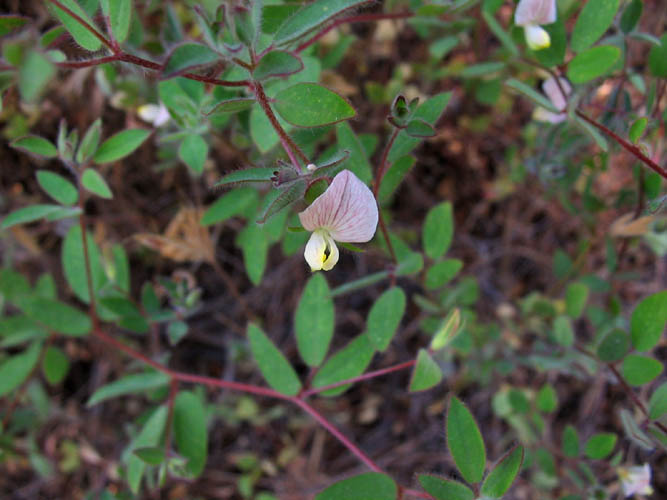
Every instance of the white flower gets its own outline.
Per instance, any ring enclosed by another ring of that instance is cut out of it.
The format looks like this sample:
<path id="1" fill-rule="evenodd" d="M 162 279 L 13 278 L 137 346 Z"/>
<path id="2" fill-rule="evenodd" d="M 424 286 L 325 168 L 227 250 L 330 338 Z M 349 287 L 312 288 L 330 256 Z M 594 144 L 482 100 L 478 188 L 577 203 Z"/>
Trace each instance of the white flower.
<path id="1" fill-rule="evenodd" d="M 623 492 L 627 498 L 636 494 L 643 495 L 651 495 L 653 492 L 650 482 L 651 482 L 651 469 L 648 463 L 641 466 L 635 466 L 627 468 L 619 467 L 617 470 L 618 475 L 621 480 Z"/>
<path id="2" fill-rule="evenodd" d="M 559 87 L 554 76 L 543 82 L 542 87 L 544 93 L 549 99 L 553 105 L 559 112 L 555 113 L 540 107 L 536 108 L 533 117 L 537 120 L 550 122 L 555 124 L 564 121 L 567 116 L 566 112 L 567 104 L 566 96 L 570 95 L 572 88 L 568 81 L 564 77 L 559 77 L 559 81 L 562 88 L 566 95 L 564 96 Z"/>
<path id="3" fill-rule="evenodd" d="M 335 176 L 330 186 L 307 208 L 298 215 L 304 228 L 312 233 L 304 252 L 304 256 L 312 271 L 332 269 L 339 259 L 339 252 L 335 242 L 363 243 L 368 241 L 374 236 L 378 221 L 378 211 L 376 202 L 371 190 L 349 170 L 343 170 Z"/>
<path id="4" fill-rule="evenodd" d="M 515 12 L 515 25 L 524 27 L 524 30 L 527 43 L 530 49 L 537 50 L 548 48 L 551 43 L 550 36 L 540 25 L 555 23 L 557 17 L 556 0 L 520 0 Z"/>
<path id="5" fill-rule="evenodd" d="M 137 111 L 140 118 L 145 121 L 151 123 L 156 127 L 160 127 L 169 121 L 170 115 L 163 103 L 158 104 L 160 105 L 152 104 L 146 104 L 139 107 Z"/>

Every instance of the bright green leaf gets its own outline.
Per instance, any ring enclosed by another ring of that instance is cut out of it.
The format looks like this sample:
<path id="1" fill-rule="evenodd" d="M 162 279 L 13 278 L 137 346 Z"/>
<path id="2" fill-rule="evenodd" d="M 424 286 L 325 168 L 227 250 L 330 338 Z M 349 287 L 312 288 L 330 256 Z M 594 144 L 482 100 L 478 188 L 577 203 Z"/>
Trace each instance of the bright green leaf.
<path id="1" fill-rule="evenodd" d="M 584 451 L 587 457 L 591 459 L 603 459 L 611 454 L 616 444 L 617 439 L 617 435 L 612 433 L 597 433 L 592 436 L 586 443 Z"/>
<path id="2" fill-rule="evenodd" d="M 630 32 L 636 27 L 639 20 L 641 16 L 643 9 L 643 0 L 631 0 L 627 6 L 624 10 L 620 22 L 620 26 L 622 30 L 626 34 Z"/>
<path id="3" fill-rule="evenodd" d="M 207 422 L 206 411 L 200 398 L 192 392 L 182 391 L 177 394 L 174 402 L 173 417 L 174 439 L 179 454 L 188 460 L 185 467 L 189 477 L 198 477 L 203 471 L 207 460 L 208 448 Z"/>
<path id="4" fill-rule="evenodd" d="M 360 334 L 328 359 L 315 375 L 312 385 L 317 388 L 326 386 L 361 375 L 371 362 L 375 350 L 373 345 L 366 334 Z M 322 396 L 334 396 L 340 394 L 349 388 L 349 384 L 323 391 Z"/>
<path id="5" fill-rule="evenodd" d="M 78 147 L 76 158 L 77 163 L 82 164 L 86 162 L 91 157 L 92 157 L 98 148 L 102 130 L 102 124 L 101 119 L 97 119 L 88 129 L 82 140 Z"/>
<path id="6" fill-rule="evenodd" d="M 49 158 L 57 157 L 58 153 L 56 147 L 49 141 L 45 138 L 34 135 L 29 135 L 18 138 L 10 143 L 12 147 L 26 151 L 30 153 Z"/>
<path id="7" fill-rule="evenodd" d="M 558 403 L 558 397 L 556 392 L 553 386 L 547 383 L 543 385 L 541 389 L 538 391 L 536 399 L 536 405 L 539 410 L 546 413 L 550 413 L 556 410 Z"/>
<path id="8" fill-rule="evenodd" d="M 247 332 L 250 344 L 250 348 L 254 358 L 264 378 L 272 388 L 281 393 L 289 396 L 293 396 L 297 394 L 301 388 L 301 383 L 294 370 L 282 353 L 277 349 L 273 343 L 260 328 L 251 323 L 249 323 Z"/>
<path id="9" fill-rule="evenodd" d="M 144 447 L 133 450 L 133 453 L 148 465 L 156 466 L 161 464 L 166 458 L 164 448 L 160 447 Z"/>
<path id="10" fill-rule="evenodd" d="M 75 204 L 78 198 L 78 191 L 67 179 L 60 175 L 49 171 L 42 170 L 38 170 L 36 176 L 40 187 L 52 198 L 59 203 L 65 205 L 71 205 Z"/>
<path id="11" fill-rule="evenodd" d="M 409 387 L 409 392 L 415 392 L 427 390 L 437 385 L 442 379 L 443 375 L 441 370 L 437 363 L 431 357 L 427 350 L 423 349 L 419 349 L 416 363 L 414 367 Z"/>
<path id="12" fill-rule="evenodd" d="M 667 413 L 667 383 L 664 383 L 656 389 L 651 396 L 649 403 L 649 416 L 652 420 L 656 420 L 660 418 Z"/>
<path id="13" fill-rule="evenodd" d="M 611 25 L 619 8 L 619 0 L 588 0 L 585 4 L 578 17 L 572 33 L 570 45 L 572 50 L 576 52 L 581 52 L 594 44 L 607 30 Z"/>
<path id="14" fill-rule="evenodd" d="M 576 319 L 580 317 L 584 309 L 588 299 L 589 291 L 588 287 L 582 283 L 572 283 L 567 287 L 565 296 L 566 308 L 567 313 L 571 318 Z"/>
<path id="15" fill-rule="evenodd" d="M 61 257 L 62 266 L 66 280 L 78 298 L 84 302 L 89 304 L 90 299 L 82 235 L 80 225 L 74 224 L 69 230 L 63 242 Z M 89 259 L 92 275 L 93 291 L 97 292 L 104 284 L 108 282 L 100 255 L 100 251 L 91 234 L 87 233 L 87 239 Z"/>
<path id="16" fill-rule="evenodd" d="M 67 373 L 70 365 L 69 360 L 62 350 L 54 346 L 49 346 L 45 351 L 42 363 L 42 370 L 45 377 L 49 384 L 54 385 L 59 383 L 63 380 Z"/>
<path id="17" fill-rule="evenodd" d="M 56 300 L 37 296 L 24 298 L 17 304 L 27 316 L 37 321 L 53 331 L 70 336 L 79 336 L 86 335 L 90 330 L 92 326 L 89 316 L 78 309 Z"/>
<path id="18" fill-rule="evenodd" d="M 148 447 L 154 447 L 159 444 L 165 428 L 167 419 L 167 407 L 163 405 L 157 408 L 146 421 L 141 430 L 125 452 L 124 458 L 127 468 L 127 480 L 131 490 L 135 495 L 138 493 L 141 481 L 146 468 L 146 463 L 140 458 L 132 452 L 136 449 L 140 449 Z"/>
<path id="19" fill-rule="evenodd" d="M 81 180 L 83 187 L 92 193 L 106 199 L 112 199 L 113 195 L 108 185 L 102 176 L 95 170 L 91 168 L 87 168 L 84 172 Z"/>
<path id="20" fill-rule="evenodd" d="M 150 372 L 126 375 L 121 378 L 103 386 L 96 390 L 87 402 L 87 406 L 92 406 L 109 399 L 130 394 L 142 393 L 145 391 L 150 391 L 164 387 L 169 383 L 169 376 L 161 372 L 155 371 Z"/>
<path id="21" fill-rule="evenodd" d="M 329 287 L 323 273 L 314 273 L 308 281 L 304 289 L 295 313 L 294 323 L 295 327 L 298 351 L 305 363 L 312 367 L 319 366 L 326 355 L 333 335 L 335 314 L 333 301 L 330 295 Z"/>
<path id="22" fill-rule="evenodd" d="M 485 479 L 481 491 L 482 495 L 492 498 L 500 498 L 508 491 L 515 479 L 521 467 L 524 457 L 524 448 L 521 446 L 517 446 L 501 459 L 499 463 L 494 467 Z"/>
<path id="23" fill-rule="evenodd" d="M 644 132 L 648 123 L 648 118 L 642 117 L 634 121 L 631 126 L 628 134 L 630 141 L 636 144 L 639 140 Z"/>
<path id="24" fill-rule="evenodd" d="M 422 242 L 425 253 L 432 259 L 436 259 L 444 255 L 450 247 L 454 232 L 454 223 L 452 211 L 452 206 L 450 202 L 443 202 L 430 209 L 425 219 L 422 231 Z"/>
<path id="25" fill-rule="evenodd" d="M 208 144 L 199 134 L 188 134 L 181 143 L 178 152 L 179 158 L 196 174 L 203 174 L 204 164 L 208 155 Z"/>
<path id="26" fill-rule="evenodd" d="M 621 55 L 621 50 L 614 46 L 606 45 L 604 46 L 596 46 L 581 52 L 570 61 L 568 65 L 567 76 L 574 84 L 582 84 L 604 75 L 616 64 Z"/>
<path id="27" fill-rule="evenodd" d="M 48 84 L 53 81 L 56 71 L 54 66 L 49 59 L 39 52 L 35 51 L 30 51 L 23 61 L 19 69 L 18 86 L 22 99 L 27 102 L 33 102 L 38 98 Z"/>
<path id="28" fill-rule="evenodd" d="M 432 290 L 442 287 L 457 275 L 463 266 L 463 262 L 458 259 L 447 259 L 436 263 L 427 270 L 426 273 L 424 284 L 427 289 Z"/>
<path id="29" fill-rule="evenodd" d="M 335 483 L 318 494 L 314 500 L 397 500 L 397 487 L 393 479 L 384 474 L 373 472 L 358 475 Z"/>
<path id="30" fill-rule="evenodd" d="M 112 32 L 117 42 L 122 43 L 127 38 L 130 26 L 132 10 L 132 0 L 101 0 L 100 2 L 105 16 L 109 17 Z"/>
<path id="31" fill-rule="evenodd" d="M 437 500 L 473 500 L 475 496 L 472 490 L 463 484 L 455 481 L 421 473 L 418 478 L 421 485 L 425 490 Z"/>
<path id="32" fill-rule="evenodd" d="M 384 352 L 387 348 L 396 332 L 405 311 L 406 303 L 406 295 L 400 287 L 394 287 L 385 291 L 374 303 L 369 313 L 367 321 L 367 333 L 370 340 L 375 346 L 377 350 Z"/>
<path id="33" fill-rule="evenodd" d="M 573 345 L 575 337 L 574 331 L 571 320 L 568 316 L 561 315 L 554 318 L 553 325 L 554 337 L 557 343 L 562 346 L 569 347 Z"/>
<path id="34" fill-rule="evenodd" d="M 580 449 L 580 442 L 579 437 L 577 431 L 575 427 L 571 425 L 567 425 L 563 431 L 562 442 L 562 447 L 563 453 L 566 457 L 571 458 L 575 458 L 579 455 Z"/>
<path id="35" fill-rule="evenodd" d="M 6 216 L 3 220 L 0 228 L 5 229 L 9 228 L 15 225 L 27 223 L 41 219 L 58 211 L 62 208 L 58 205 L 42 204 L 38 205 L 34 205 L 18 209 Z"/>
<path id="36" fill-rule="evenodd" d="M 653 358 L 645 356 L 630 354 L 623 359 L 622 372 L 623 376 L 630 386 L 640 386 L 649 383 L 659 375 L 663 370 L 663 366 L 661 362 Z"/>
<path id="37" fill-rule="evenodd" d="M 658 344 L 663 333 L 667 322 L 667 290 L 652 295 L 643 299 L 635 308 L 631 317 L 631 331 L 632 343 L 635 348 L 640 351 L 648 351 Z"/>
<path id="38" fill-rule="evenodd" d="M 94 155 L 94 161 L 99 164 L 109 163 L 114 162 L 129 155 L 137 149 L 151 134 L 151 130 L 137 129 L 128 129 L 120 132 L 112 136 L 103 142 Z"/>
<path id="39" fill-rule="evenodd" d="M 660 39 L 661 44 L 652 46 L 649 55 L 649 68 L 654 77 L 667 78 L 667 34 L 663 34 Z"/>
<path id="40" fill-rule="evenodd" d="M 484 444 L 481 434 L 472 414 L 458 398 L 452 397 L 448 408 L 446 425 L 447 445 L 456 465 L 462 476 L 468 483 L 476 483 L 482 480 L 486 463 L 486 456 Z"/>
<path id="41" fill-rule="evenodd" d="M 246 272 L 251 282 L 255 285 L 259 285 L 263 276 L 266 267 L 269 242 L 265 233 L 261 226 L 251 223 L 246 226 L 238 235 L 236 239 L 236 244 L 241 248 Z"/>
<path id="42" fill-rule="evenodd" d="M 33 342 L 26 350 L 20 353 L 9 357 L 0 363 L 0 397 L 3 397 L 21 385 L 30 374 L 37 363 L 41 352 L 42 346 L 42 342 Z"/>
<path id="43" fill-rule="evenodd" d="M 316 83 L 298 83 L 277 93 L 274 104 L 276 110 L 284 120 L 298 127 L 316 127 L 336 123 L 354 117 L 356 112 L 346 99 L 334 92 Z"/>
<path id="44" fill-rule="evenodd" d="M 61 9 L 50 2 L 46 4 L 47 9 L 61 21 L 67 30 L 78 44 L 85 49 L 91 51 L 96 51 L 100 49 L 102 42 L 76 19 Z M 99 33 L 99 29 L 90 18 L 87 13 L 83 10 L 75 0 L 60 0 L 61 3 Z"/>
<path id="45" fill-rule="evenodd" d="M 247 187 L 242 187 L 231 191 L 223 195 L 205 211 L 200 221 L 201 225 L 206 226 L 222 222 L 232 217 L 246 213 L 248 209 L 258 202 L 257 190 Z"/>
<path id="46" fill-rule="evenodd" d="M 433 336 L 431 341 L 430 348 L 434 351 L 442 349 L 448 345 L 455 337 L 461 326 L 461 316 L 460 309 L 456 308 L 451 311 L 443 320 Z"/>

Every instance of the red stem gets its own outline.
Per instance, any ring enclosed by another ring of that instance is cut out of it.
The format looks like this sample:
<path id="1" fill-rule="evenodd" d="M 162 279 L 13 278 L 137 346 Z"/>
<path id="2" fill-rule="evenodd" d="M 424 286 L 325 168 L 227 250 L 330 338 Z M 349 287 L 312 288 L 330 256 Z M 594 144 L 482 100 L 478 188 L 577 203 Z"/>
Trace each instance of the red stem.
<path id="1" fill-rule="evenodd" d="M 377 377 L 412 367 L 416 362 L 416 360 L 412 360 L 389 367 L 366 373 L 359 376 L 327 385 L 315 388 L 312 388 L 302 392 L 300 397 L 303 398 L 335 388 L 349 384 Z"/>
<path id="2" fill-rule="evenodd" d="M 302 51 L 326 35 L 331 30 L 343 24 L 360 22 L 375 21 L 389 19 L 402 19 L 414 16 L 415 13 L 405 12 L 403 13 L 371 13 L 358 15 L 336 20 L 331 24 L 311 38 L 298 46 L 295 51 L 297 53 Z"/>
<path id="3" fill-rule="evenodd" d="M 581 111 L 577 110 L 575 112 L 578 116 L 610 137 L 625 149 L 636 157 L 646 165 L 667 180 L 667 170 L 662 167 L 642 153 L 641 149 L 622 138 L 608 128 L 589 117 Z"/>

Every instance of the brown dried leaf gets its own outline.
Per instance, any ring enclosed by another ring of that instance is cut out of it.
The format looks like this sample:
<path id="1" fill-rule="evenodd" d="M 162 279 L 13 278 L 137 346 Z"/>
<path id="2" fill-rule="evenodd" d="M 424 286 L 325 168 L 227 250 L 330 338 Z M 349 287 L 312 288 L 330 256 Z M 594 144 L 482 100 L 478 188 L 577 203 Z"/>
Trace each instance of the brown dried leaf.
<path id="1" fill-rule="evenodd" d="M 621 237 L 626 237 L 641 236 L 649 232 L 651 224 L 653 223 L 656 217 L 655 215 L 648 215 L 634 219 L 634 213 L 627 213 L 615 220 L 610 227 L 609 231 L 612 236 Z"/>
<path id="2" fill-rule="evenodd" d="M 164 257 L 179 262 L 191 261 L 196 262 L 214 262 L 214 247 L 208 229 L 198 224 L 202 214 L 202 210 L 189 207 L 183 207 L 170 222 L 165 231 L 164 235 L 149 233 L 138 233 L 133 236 L 139 243 L 160 253 Z"/>

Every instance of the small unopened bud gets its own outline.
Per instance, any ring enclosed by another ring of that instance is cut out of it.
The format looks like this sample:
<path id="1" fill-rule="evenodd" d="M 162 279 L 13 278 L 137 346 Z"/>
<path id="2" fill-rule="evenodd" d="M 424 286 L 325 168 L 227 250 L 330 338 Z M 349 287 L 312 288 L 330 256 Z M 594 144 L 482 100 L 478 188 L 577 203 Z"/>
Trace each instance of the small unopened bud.
<path id="1" fill-rule="evenodd" d="M 316 170 L 317 166 L 315 164 L 311 163 L 307 165 L 306 168 L 308 171 L 312 171 Z"/>

